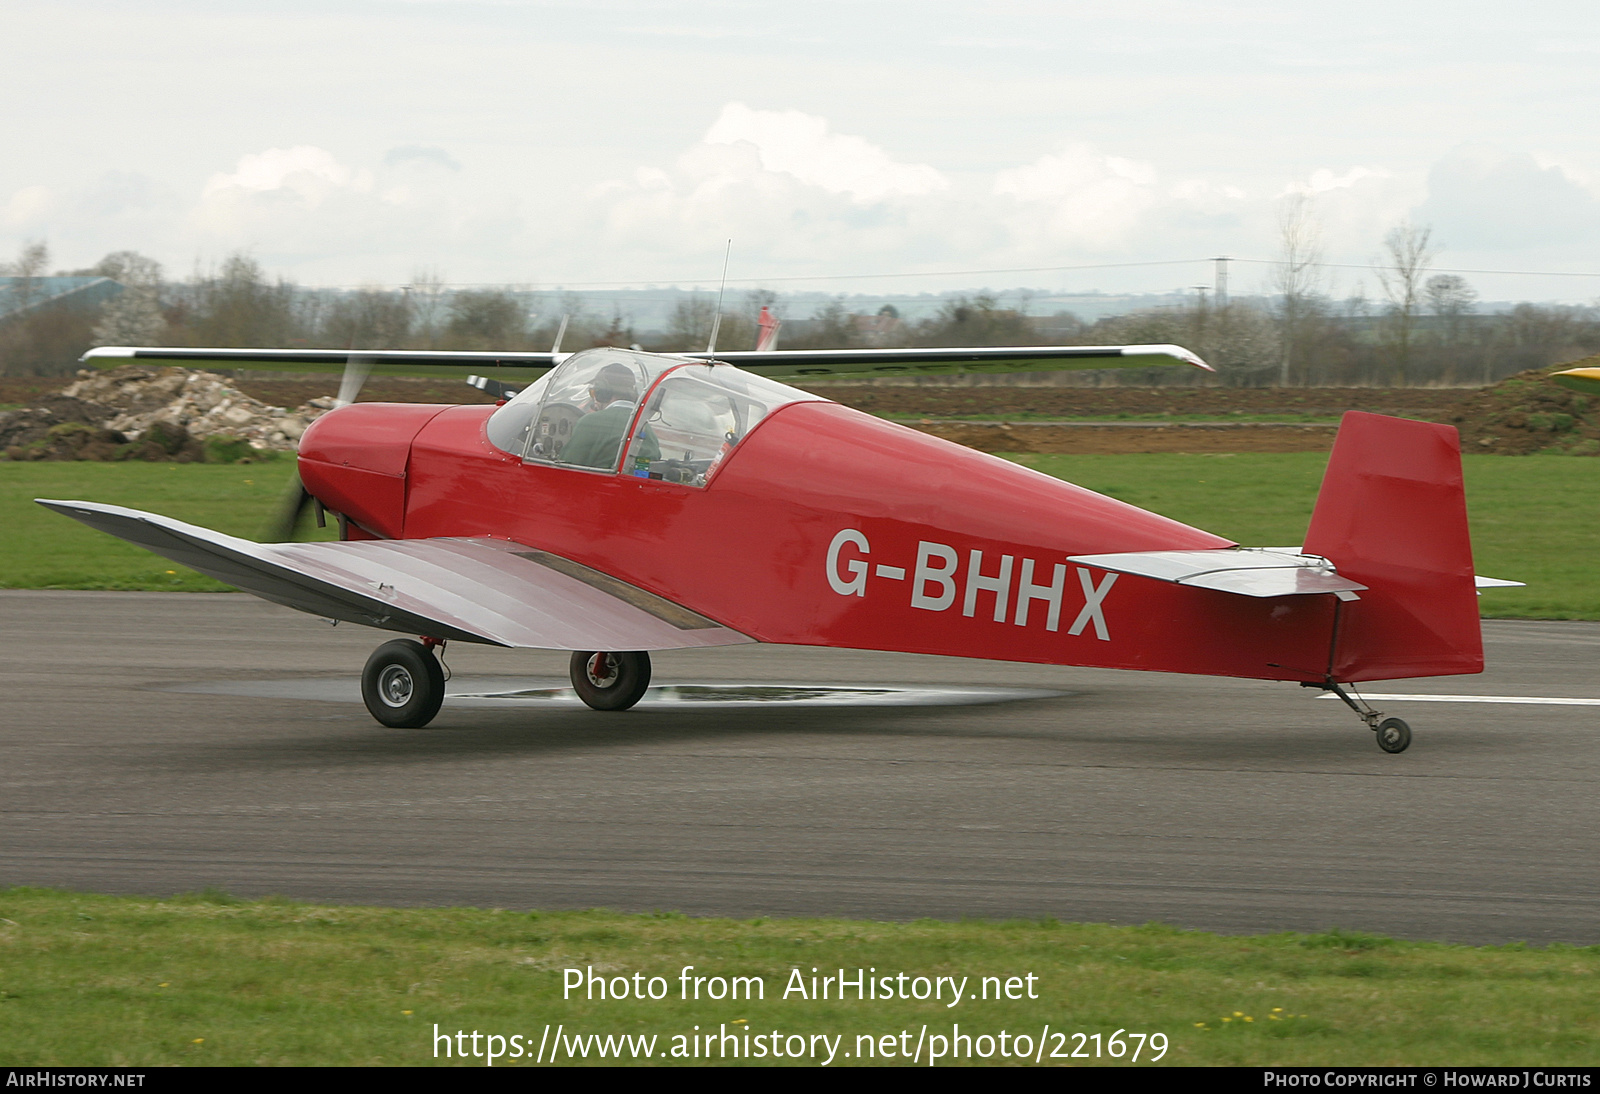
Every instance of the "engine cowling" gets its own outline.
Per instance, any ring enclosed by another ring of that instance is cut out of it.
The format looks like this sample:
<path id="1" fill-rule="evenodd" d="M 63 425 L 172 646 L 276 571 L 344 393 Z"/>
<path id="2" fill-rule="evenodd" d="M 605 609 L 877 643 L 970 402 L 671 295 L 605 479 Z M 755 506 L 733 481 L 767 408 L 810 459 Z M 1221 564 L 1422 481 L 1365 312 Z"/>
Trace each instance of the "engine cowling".
<path id="1" fill-rule="evenodd" d="M 303 486 L 327 508 L 341 514 L 363 531 L 380 538 L 401 538 L 404 533 L 407 476 L 412 443 L 425 424 L 447 407 L 433 404 L 357 403 L 330 411 L 311 423 L 300 441 L 298 466 Z"/>

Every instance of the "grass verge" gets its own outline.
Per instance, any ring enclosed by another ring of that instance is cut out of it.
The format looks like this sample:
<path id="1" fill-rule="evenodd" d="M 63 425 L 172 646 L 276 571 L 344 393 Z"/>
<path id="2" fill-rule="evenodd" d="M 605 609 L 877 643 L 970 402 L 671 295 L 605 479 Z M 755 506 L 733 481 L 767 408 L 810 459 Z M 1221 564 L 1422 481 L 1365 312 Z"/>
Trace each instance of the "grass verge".
<path id="1" fill-rule="evenodd" d="M 0 892 L 0 1065 L 462 1064 L 434 1055 L 433 1031 L 519 1035 L 530 1057 L 544 1033 L 656 1036 L 652 1062 L 671 1064 L 677 1036 L 709 1031 L 760 1034 L 840 1036 L 835 1064 L 904 1063 L 902 1057 L 861 1059 L 858 1035 L 881 1039 L 909 1030 L 908 1053 L 925 1024 L 928 1035 L 1026 1035 L 1037 1052 L 1044 1026 L 1069 1035 L 1059 1047 L 1091 1055 L 1050 1060 L 1058 1041 L 1046 1035 L 1043 1058 L 1057 1064 L 1129 1064 L 1105 1056 L 1111 1034 L 1165 1033 L 1169 1047 L 1159 1063 L 1187 1065 L 1593 1065 L 1600 1062 L 1600 1020 L 1592 1004 L 1600 973 L 1600 947 L 1469 947 L 1342 933 L 1226 937 L 1162 926 L 1118 927 L 1041 922 L 881 923 L 830 919 L 741 921 L 601 912 L 524 913 L 496 910 L 329 907 L 272 899 L 247 903 L 216 893 L 162 900 L 14 889 Z M 1014 998 L 941 1001 L 783 998 L 797 971 L 810 994 L 813 967 L 822 975 L 865 968 L 881 976 L 965 977 L 969 994 L 991 977 L 994 996 L 1015 976 Z M 564 970 L 572 968 L 666 984 L 660 1001 L 563 999 Z M 682 1000 L 680 972 L 691 964 L 693 977 L 761 977 L 764 999 Z M 590 1063 L 610 1062 L 588 1041 Z"/>
<path id="2" fill-rule="evenodd" d="M 0 463 L 0 588 L 221 590 L 227 587 L 33 504 L 33 497 L 96 500 L 150 510 L 247 538 L 258 538 L 281 499 L 293 469 L 289 461 L 248 465 L 53 463 Z M 1485 616 L 1600 620 L 1600 574 L 1590 561 L 1600 537 L 1600 476 L 1591 460 L 1470 455 L 1464 461 L 1478 572 L 1528 582 L 1528 588 L 1491 590 L 1481 600 Z M 1027 455 L 1010 457 L 1042 471 L 1250 545 L 1294 545 L 1303 537 L 1327 459 L 1320 453 L 1251 453 L 1247 454 Z M 316 538 L 333 538 L 329 529 L 316 532 Z"/>
<path id="3" fill-rule="evenodd" d="M 1600 471 L 1591 462 L 1550 456 L 1518 457 L 1467 455 L 1464 467 L 1476 567 L 1480 574 L 1526 582 L 1528 587 L 1486 590 L 1479 604 L 1485 617 L 1565 619 L 1600 619 L 1600 573 L 1592 563 L 1600 538 Z M 1239 454 L 1023 455 L 1009 457 L 1036 469 L 1251 546 L 1299 545 L 1307 527 L 1328 456 L 1320 453 L 1243 453 Z"/>
<path id="4" fill-rule="evenodd" d="M 0 588 L 186 591 L 227 591 L 230 587 L 34 504 L 33 498 L 98 501 L 151 511 L 242 537 L 258 540 L 280 505 L 295 469 L 292 459 L 245 465 L 67 462 L 0 462 Z M 335 530 L 301 527 L 303 538 L 336 539 Z"/>

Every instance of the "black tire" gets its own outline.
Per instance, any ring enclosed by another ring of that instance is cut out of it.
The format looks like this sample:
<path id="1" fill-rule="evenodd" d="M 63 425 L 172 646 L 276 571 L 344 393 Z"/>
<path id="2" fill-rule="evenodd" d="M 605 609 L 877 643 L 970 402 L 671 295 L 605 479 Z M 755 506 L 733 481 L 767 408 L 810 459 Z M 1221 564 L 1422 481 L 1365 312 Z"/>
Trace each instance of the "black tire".
<path id="1" fill-rule="evenodd" d="M 419 642 L 412 640 L 393 640 L 379 647 L 368 660 L 362 673 L 362 694 L 367 709 L 378 722 L 392 728 L 420 728 L 432 721 L 440 709 L 444 695 L 444 673 L 436 657 Z"/>
<path id="2" fill-rule="evenodd" d="M 1379 724 L 1376 731 L 1376 739 L 1379 747 L 1387 753 L 1399 753 L 1405 751 L 1411 743 L 1412 735 L 1409 725 L 1399 718 L 1388 718 Z"/>
<path id="3" fill-rule="evenodd" d="M 629 709 L 643 697 L 650 684 L 651 668 L 649 654 L 645 652 L 603 652 L 579 651 L 573 653 L 570 662 L 570 678 L 574 689 L 583 702 L 595 710 L 618 711 Z"/>

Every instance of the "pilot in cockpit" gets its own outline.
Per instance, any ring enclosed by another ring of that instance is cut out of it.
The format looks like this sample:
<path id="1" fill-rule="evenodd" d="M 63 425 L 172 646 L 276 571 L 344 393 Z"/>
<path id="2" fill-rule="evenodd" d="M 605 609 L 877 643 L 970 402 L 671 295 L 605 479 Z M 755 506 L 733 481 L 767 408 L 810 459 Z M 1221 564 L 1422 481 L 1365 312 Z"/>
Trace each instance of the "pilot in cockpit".
<path id="1" fill-rule="evenodd" d="M 613 363 L 602 368 L 593 381 L 590 391 L 594 406 L 599 408 L 585 415 L 574 425 L 571 436 L 560 451 L 560 462 L 569 465 L 610 470 L 616 468 L 621 445 L 634 415 L 638 399 L 637 383 L 631 369 L 624 365 Z M 640 439 L 639 454 L 653 460 L 659 458 L 659 447 L 647 431 Z"/>

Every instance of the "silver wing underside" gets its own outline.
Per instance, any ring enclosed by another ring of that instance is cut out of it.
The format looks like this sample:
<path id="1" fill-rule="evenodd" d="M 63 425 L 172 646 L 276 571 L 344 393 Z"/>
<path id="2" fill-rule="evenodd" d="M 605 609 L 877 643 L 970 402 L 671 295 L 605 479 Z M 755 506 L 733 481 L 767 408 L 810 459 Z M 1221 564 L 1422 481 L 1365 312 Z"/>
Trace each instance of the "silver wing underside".
<path id="1" fill-rule="evenodd" d="M 321 617 L 422 636 L 511 647 L 605 651 L 660 650 L 750 643 L 754 640 L 654 594 L 567 559 L 507 540 L 479 538 L 259 544 L 149 513 L 100 503 L 38 499 L 40 504 L 262 598 Z"/>

